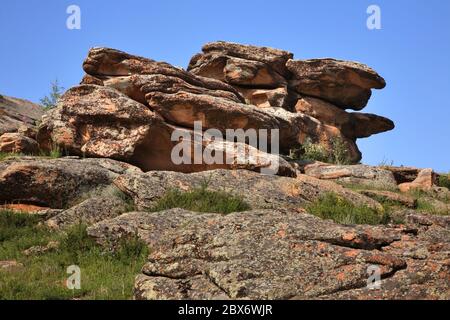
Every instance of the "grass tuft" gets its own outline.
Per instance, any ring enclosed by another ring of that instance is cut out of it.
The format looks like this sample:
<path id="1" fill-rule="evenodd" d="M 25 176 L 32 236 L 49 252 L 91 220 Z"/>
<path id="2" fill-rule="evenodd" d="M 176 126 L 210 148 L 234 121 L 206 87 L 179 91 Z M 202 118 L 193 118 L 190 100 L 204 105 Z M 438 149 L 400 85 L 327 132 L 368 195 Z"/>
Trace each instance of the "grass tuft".
<path id="1" fill-rule="evenodd" d="M 337 223 L 349 225 L 358 224 L 376 225 L 381 224 L 387 224 L 389 221 L 389 215 L 378 211 L 367 206 L 357 206 L 346 200 L 332 193 L 327 193 L 306 208 L 306 211 L 323 219 L 330 219 Z"/>
<path id="2" fill-rule="evenodd" d="M 199 187 L 187 192 L 183 192 L 177 189 L 169 190 L 156 204 L 150 211 L 154 212 L 166 210 L 174 208 L 180 208 L 197 212 L 203 212 L 227 214 L 234 212 L 240 212 L 250 210 L 251 208 L 242 198 L 223 191 L 211 191 L 207 189 L 207 182 Z"/>
<path id="3" fill-rule="evenodd" d="M 27 299 L 33 300 L 62 299 L 131 299 L 132 295 L 135 275 L 139 273 L 140 269 L 145 262 L 148 252 L 147 246 L 137 238 L 123 239 L 115 252 L 106 252 L 88 236 L 85 225 L 77 225 L 62 233 L 56 233 L 45 227 L 38 226 L 38 217 L 4 211 L 0 211 L 0 260 L 16 260 L 24 266 L 16 271 L 0 271 L 0 299 L 18 300 Z M 81 270 L 81 290 L 70 290 L 65 286 L 65 282 L 68 277 L 67 268 L 72 265 L 78 265 Z M 56 250 L 33 256 L 25 256 L 22 251 L 32 246 L 47 244 L 50 241 L 59 241 L 60 247 Z"/>

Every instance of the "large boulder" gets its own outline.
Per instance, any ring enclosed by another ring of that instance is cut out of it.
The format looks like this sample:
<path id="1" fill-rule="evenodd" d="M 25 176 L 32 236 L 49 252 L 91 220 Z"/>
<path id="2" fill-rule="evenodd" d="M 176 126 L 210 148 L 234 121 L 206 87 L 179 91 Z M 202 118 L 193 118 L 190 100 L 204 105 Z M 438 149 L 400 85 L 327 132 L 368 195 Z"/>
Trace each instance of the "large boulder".
<path id="1" fill-rule="evenodd" d="M 319 179 L 336 181 L 342 183 L 357 185 L 362 185 L 387 189 L 397 189 L 397 184 L 392 172 L 376 167 L 365 165 L 333 165 L 317 162 L 304 167 L 305 174 Z"/>
<path id="2" fill-rule="evenodd" d="M 0 204 L 14 203 L 35 204 L 43 207 L 60 208 L 68 208 L 90 193 L 109 187 L 119 175 L 134 172 L 140 172 L 140 169 L 127 164 L 108 159 L 76 159 L 72 158 L 50 159 L 44 159 L 29 157 L 7 160 L 0 162 Z"/>
<path id="3" fill-rule="evenodd" d="M 385 80 L 372 69 L 365 65 L 355 62 L 345 61 L 327 58 L 329 59 L 289 60 L 286 65 L 293 76 L 289 86 L 301 94 L 324 99 L 343 109 L 350 108 L 356 110 L 360 110 L 366 106 L 371 94 L 371 88 L 382 89 L 386 85 Z"/>
<path id="4" fill-rule="evenodd" d="M 40 120 L 44 112 L 43 108 L 37 104 L 23 99 L 16 98 L 0 95 L 0 135 L 7 133 L 12 133 L 17 132 L 20 126 L 24 125 L 28 127 L 34 127 L 36 122 Z"/>
<path id="5" fill-rule="evenodd" d="M 449 299 L 449 279 L 448 259 L 450 222 L 448 217 L 407 216 L 408 227 L 354 226 L 342 226 L 307 214 L 282 210 L 256 210 L 226 215 L 214 214 L 200 214 L 179 209 L 173 209 L 155 213 L 133 212 L 94 225 L 87 230 L 99 243 L 110 246 L 125 237 L 137 235 L 152 248 L 152 252 L 135 282 L 135 299 L 344 299 L 348 298 L 373 299 Z M 371 271 L 377 269 L 381 278 L 380 289 L 368 289 L 368 280 Z"/>
<path id="6" fill-rule="evenodd" d="M 410 182 L 406 182 L 399 185 L 399 189 L 403 192 L 406 192 L 414 190 L 427 191 L 431 191 L 436 184 L 437 176 L 433 169 L 429 168 L 430 169 L 424 169 L 419 172 L 417 177 L 414 181 Z"/>
<path id="7" fill-rule="evenodd" d="M 38 143 L 33 139 L 23 135 L 19 133 L 6 133 L 0 136 L 0 152 L 9 153 L 37 154 L 39 151 Z"/>
<path id="8" fill-rule="evenodd" d="M 294 169 L 284 160 L 276 154 L 268 154 L 242 142 L 231 142 L 209 139 L 203 136 L 202 132 L 198 133 L 186 128 L 169 125 L 163 118 L 148 107 L 109 87 L 94 85 L 82 85 L 68 90 L 60 100 L 58 106 L 44 117 L 38 135 L 38 140 L 42 149 L 48 149 L 55 145 L 73 155 L 110 158 L 131 163 L 145 170 L 171 170 L 185 172 L 191 172 L 222 168 L 242 168 L 259 171 L 269 168 L 274 174 L 294 176 Z M 180 162 L 175 161 L 173 153 L 180 144 L 179 138 L 172 139 L 174 133 L 188 138 L 188 150 L 182 155 L 186 161 Z M 193 128 L 192 118 L 183 118 L 181 112 L 174 112 L 173 119 L 180 124 Z M 267 123 L 254 117 L 259 125 L 267 127 L 270 123 L 270 116 L 260 112 L 256 115 L 264 118 Z M 170 115 L 171 105 L 167 103 L 165 110 L 157 108 L 167 119 L 172 120 Z M 222 157 L 222 161 L 206 161 L 204 154 L 218 154 L 217 157 Z M 192 94 L 193 99 L 205 98 L 215 101 L 213 96 Z M 223 116 L 212 112 L 208 115 L 221 117 L 222 121 L 215 121 L 214 124 L 223 125 Z M 242 109 L 248 106 L 230 102 L 226 99 L 222 99 L 224 103 L 228 102 Z M 177 97 L 181 95 L 189 96 L 189 93 L 178 93 L 166 96 Z M 196 150 L 200 150 L 201 159 L 197 162 L 195 155 Z M 249 116 L 242 110 L 238 111 L 242 117 Z"/>
<path id="9" fill-rule="evenodd" d="M 192 58 L 189 64 L 188 70 L 194 73 L 199 72 L 209 77 L 215 73 L 220 76 L 225 70 L 221 67 L 220 63 L 212 68 L 211 62 L 220 57 L 227 62 L 232 57 L 238 61 L 242 61 L 254 66 L 265 66 L 265 72 L 269 73 L 267 67 L 281 75 L 287 75 L 287 70 L 285 65 L 288 60 L 293 58 L 293 54 L 289 52 L 272 48 L 246 45 L 222 41 L 218 41 L 205 44 L 202 48 L 203 53 L 197 55 Z M 252 77 L 240 73 L 251 73 L 251 75 L 258 75 L 258 73 L 250 72 L 244 67 L 233 71 L 238 75 L 237 78 L 252 80 Z M 194 71 L 197 67 L 201 70 Z M 204 69 L 209 69 L 209 72 L 204 71 Z M 209 67 L 205 68 L 205 63 Z M 239 58 L 239 60 L 234 58 Z"/>
<path id="10" fill-rule="evenodd" d="M 210 78 L 200 77 L 164 62 L 159 62 L 149 59 L 129 54 L 115 49 L 101 47 L 99 48 L 92 48 L 89 52 L 87 57 L 83 64 L 83 68 L 88 75 L 102 79 L 103 77 L 118 76 L 129 76 L 134 74 L 147 75 L 152 75 L 157 74 L 179 78 L 194 86 L 204 87 L 211 90 L 220 90 L 234 92 L 238 97 L 239 95 L 233 87 L 223 82 Z"/>
<path id="11" fill-rule="evenodd" d="M 298 100 L 295 106 L 296 111 L 306 114 L 319 120 L 323 123 L 339 128 L 344 135 L 349 138 L 364 138 L 369 137 L 374 134 L 385 132 L 394 129 L 395 125 L 391 120 L 377 115 L 364 113 L 349 113 L 325 101 L 316 98 L 304 96 Z"/>

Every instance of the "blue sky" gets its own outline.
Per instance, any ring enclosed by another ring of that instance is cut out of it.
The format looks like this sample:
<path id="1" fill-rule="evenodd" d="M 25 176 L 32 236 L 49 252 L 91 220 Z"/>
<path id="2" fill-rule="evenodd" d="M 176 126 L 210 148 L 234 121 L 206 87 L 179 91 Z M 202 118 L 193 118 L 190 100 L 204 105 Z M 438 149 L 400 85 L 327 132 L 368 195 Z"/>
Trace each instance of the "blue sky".
<path id="1" fill-rule="evenodd" d="M 359 140 L 364 163 L 377 164 L 384 160 L 400 165 L 431 167 L 444 172 L 450 171 L 450 104 L 449 100 L 450 74 L 450 1 L 446 0 L 371 0 L 258 1 L 254 0 L 207 1 L 133 0 L 124 1 L 100 0 L 10 0 L 2 2 L 0 14 L 0 93 L 37 101 L 48 92 L 50 82 L 57 78 L 66 89 L 77 84 L 83 75 L 81 64 L 91 46 L 107 46 L 186 67 L 191 56 L 200 50 L 202 44 L 211 41 L 222 40 L 275 47 L 292 51 L 296 58 L 332 57 L 363 62 L 377 70 L 387 80 L 387 88 L 375 92 L 365 111 L 386 116 L 395 121 L 397 127 L 394 131 Z M 81 8 L 81 30 L 67 30 L 66 25 L 66 8 L 73 3 Z M 368 30 L 366 26 L 367 6 L 375 4 L 381 8 L 382 30 Z"/>

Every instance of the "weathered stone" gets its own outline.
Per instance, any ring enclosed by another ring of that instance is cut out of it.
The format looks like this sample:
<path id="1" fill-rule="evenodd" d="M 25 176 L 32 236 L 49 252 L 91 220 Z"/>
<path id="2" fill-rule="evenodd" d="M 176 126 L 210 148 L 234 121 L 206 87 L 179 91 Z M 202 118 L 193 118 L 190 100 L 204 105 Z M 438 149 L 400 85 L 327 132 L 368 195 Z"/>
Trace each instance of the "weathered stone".
<path id="1" fill-rule="evenodd" d="M 192 85 L 180 78 L 158 74 L 151 75 L 138 75 L 115 77 L 108 77 L 103 81 L 104 85 L 112 87 L 120 91 L 135 100 L 143 104 L 147 104 L 146 95 L 153 92 L 158 92 L 170 94 L 181 92 L 187 92 L 195 94 L 203 94 L 228 99 L 235 102 L 243 102 L 243 98 L 230 91 L 218 90 L 213 90 L 198 86 Z"/>
<path id="2" fill-rule="evenodd" d="M 267 210 L 257 210 L 226 215 L 212 214 L 200 214 L 178 209 L 154 213 L 134 212 L 94 225 L 87 230 L 102 244 L 116 243 L 121 238 L 136 234 L 152 248 L 152 253 L 140 276 L 135 279 L 135 299 L 211 299 L 215 298 L 248 299 L 318 299 L 356 297 L 356 293 L 363 293 L 373 297 L 412 299 L 416 297 L 431 299 L 448 299 L 449 292 L 448 271 L 449 222 L 444 219 L 427 221 L 428 226 L 423 228 L 416 222 L 421 216 L 408 216 L 408 221 L 417 227 L 415 233 L 406 233 L 408 229 L 364 226 L 342 226 L 306 214 Z M 378 266 L 383 280 L 381 290 L 366 290 L 368 266 Z M 414 276 L 424 264 L 421 277 Z M 395 289 L 394 284 L 401 285 L 402 290 Z M 438 233 L 441 238 L 440 242 L 434 238 Z"/>
<path id="3" fill-rule="evenodd" d="M 22 153 L 31 155 L 32 154 L 37 154 L 39 151 L 38 143 L 33 139 L 23 135 L 19 133 L 6 133 L 0 136 L 0 152 L 9 153 Z"/>
<path id="4" fill-rule="evenodd" d="M 405 259 L 407 265 L 406 269 L 397 271 L 393 276 L 382 279 L 379 290 L 371 290 L 365 286 L 344 290 L 322 297 L 326 299 L 397 300 L 448 300 L 450 295 L 450 217 L 410 214 L 406 217 L 406 223 L 410 224 L 415 228 L 414 232 L 404 234 L 401 241 L 397 241 L 386 247 L 382 251 L 387 254 L 391 254 Z"/>
<path id="5" fill-rule="evenodd" d="M 392 172 L 376 167 L 364 165 L 332 165 L 321 163 L 312 163 L 314 164 L 304 166 L 305 174 L 320 179 L 331 180 L 343 183 L 351 184 L 364 185 L 388 189 L 396 189 L 397 185 Z"/>
<path id="6" fill-rule="evenodd" d="M 53 251 L 57 250 L 59 248 L 60 244 L 58 241 L 50 241 L 47 245 L 43 246 L 34 246 L 27 249 L 23 251 L 23 254 L 26 256 L 40 255 L 43 254 Z"/>
<path id="7" fill-rule="evenodd" d="M 293 58 L 293 54 L 289 52 L 281 50 L 265 47 L 260 47 L 249 45 L 245 45 L 222 41 L 218 41 L 205 44 L 202 48 L 203 54 L 218 53 L 222 55 L 261 62 L 269 66 L 281 75 L 285 75 L 287 70 L 285 65 L 288 60 Z M 199 63 L 199 59 L 203 56 L 200 54 L 193 57 L 190 62 L 188 70 L 195 68 Z"/>
<path id="8" fill-rule="evenodd" d="M 195 60 L 195 65 L 189 67 L 189 71 L 194 74 L 223 81 L 233 85 L 252 87 L 275 88 L 283 85 L 287 85 L 286 79 L 284 78 L 267 64 L 261 62 L 222 55 L 217 53 L 212 53 L 210 54 L 205 54 Z"/>
<path id="9" fill-rule="evenodd" d="M 32 127 L 25 125 L 20 125 L 17 131 L 17 133 L 23 136 L 36 140 L 37 134 L 37 129 L 36 127 Z"/>
<path id="10" fill-rule="evenodd" d="M 394 175 L 395 178 L 397 182 L 397 184 L 400 184 L 414 181 L 417 177 L 421 169 L 416 168 L 412 167 L 406 167 L 400 166 L 402 167 L 392 166 L 382 166 L 383 169 L 391 171 Z"/>
<path id="11" fill-rule="evenodd" d="M 325 101 L 311 97 L 301 97 L 295 106 L 296 111 L 306 114 L 315 118 L 326 124 L 339 128 L 344 135 L 349 138 L 364 138 L 369 137 L 374 134 L 376 134 L 394 129 L 395 125 L 391 120 L 374 114 L 358 113 L 349 113 Z"/>
<path id="12" fill-rule="evenodd" d="M 344 188 L 330 181 L 322 181 L 309 176 L 300 175 L 294 178 L 264 175 L 244 170 L 213 170 L 205 172 L 186 174 L 175 172 L 154 171 L 143 174 L 123 175 L 115 179 L 116 186 L 133 199 L 137 210 L 146 210 L 152 208 L 160 198 L 164 196 L 169 190 L 176 188 L 185 191 L 200 187 L 204 181 L 209 181 L 208 189 L 215 191 L 227 191 L 243 198 L 253 208 L 290 208 L 295 210 L 316 200 L 325 193 L 332 192 L 337 194 L 357 205 L 366 205 L 374 208 L 381 209 L 381 204 L 369 198 Z"/>
<path id="13" fill-rule="evenodd" d="M 410 208 L 414 208 L 413 209 L 417 207 L 417 203 L 416 199 L 412 198 L 413 197 L 403 195 L 393 192 L 389 191 L 375 190 L 362 190 L 359 192 L 367 196 L 376 199 L 374 200 L 382 199 L 385 201 L 393 202 L 394 203 L 398 203 Z"/>
<path id="14" fill-rule="evenodd" d="M 125 160 L 133 156 L 137 145 L 143 141 L 153 127 L 158 125 L 161 121 L 148 107 L 134 101 L 117 91 L 106 87 L 91 85 L 82 85 L 68 90 L 59 101 L 58 107 L 52 110 L 44 117 L 38 133 L 38 141 L 42 149 L 50 149 L 54 144 L 72 154 L 99 157 L 107 157 L 121 160 Z"/>
<path id="15" fill-rule="evenodd" d="M 0 135 L 7 133 L 12 133 L 17 131 L 20 126 L 24 125 L 28 127 L 34 127 L 36 121 L 38 121 L 44 113 L 44 111 L 42 107 L 36 104 L 26 100 L 4 96 L 5 95 L 0 95 Z"/>
<path id="16" fill-rule="evenodd" d="M 88 199 L 60 213 L 46 221 L 46 225 L 54 229 L 64 228 L 69 226 L 78 224 L 91 225 L 100 221 L 116 217 L 127 211 L 127 204 L 121 199 L 112 195 L 108 197 L 104 196 L 88 198 Z"/>
<path id="17" fill-rule="evenodd" d="M 282 87 L 274 89 L 267 89 L 236 87 L 239 91 L 244 97 L 247 104 L 251 104 L 256 106 L 260 108 L 266 108 L 270 107 L 279 108 L 283 108 L 288 109 L 291 102 L 292 97 L 290 97 L 289 93 L 286 87 Z"/>
<path id="18" fill-rule="evenodd" d="M 293 79 L 290 82 L 290 86 L 298 92 L 305 95 L 321 98 L 330 102 L 343 109 L 350 108 L 356 110 L 360 110 L 365 107 L 371 95 L 371 88 L 382 89 L 386 84 L 383 78 L 378 75 L 375 71 L 365 65 L 359 63 L 332 59 L 313 59 L 311 60 L 289 60 L 286 65 L 289 70 L 293 75 Z"/>
<path id="19" fill-rule="evenodd" d="M 398 187 L 403 192 L 407 192 L 414 189 L 418 190 L 427 191 L 431 190 L 436 183 L 436 177 L 437 177 L 433 170 L 434 169 L 424 169 L 419 172 L 419 173 L 417 177 L 414 181 L 400 184 Z"/>
<path id="20" fill-rule="evenodd" d="M 116 178 L 121 174 L 141 171 L 137 168 L 127 164 L 108 159 L 41 159 L 37 158 L 25 160 L 8 160 L 0 162 L 0 203 L 16 203 L 33 204 L 45 207 L 49 207 L 58 209 L 66 207 L 84 195 L 96 190 L 108 187 L 112 182 Z"/>
<path id="21" fill-rule="evenodd" d="M 279 210 L 256 210 L 226 215 L 212 214 L 201 214 L 178 209 L 174 209 L 155 213 L 135 212 L 96 224 L 88 229 L 88 233 L 103 245 L 110 246 L 122 239 L 136 234 L 152 248 L 152 252 L 135 283 L 135 299 L 142 299 L 356 299 L 449 299 L 449 261 L 450 221 L 448 217 L 433 217 L 414 215 L 407 215 L 408 227 L 343 226 L 305 214 Z M 368 269 L 374 266 L 378 267 L 382 278 L 380 290 L 367 290 Z"/>
<path id="22" fill-rule="evenodd" d="M 92 48 L 83 64 L 83 68 L 87 74 L 98 78 L 112 76 L 129 76 L 135 74 L 147 75 L 158 74 L 175 77 L 179 78 L 194 86 L 203 87 L 213 90 L 220 90 L 233 92 L 239 97 L 239 93 L 231 86 L 223 82 L 214 79 L 198 76 L 164 62 L 157 62 L 153 60 L 129 54 L 118 50 L 107 48 Z"/>
<path id="23" fill-rule="evenodd" d="M 132 100 L 118 91 L 111 88 L 93 85 L 83 85 L 69 90 L 61 99 L 57 108 L 48 113 L 40 127 L 38 138 L 41 148 L 48 149 L 55 145 L 71 154 L 92 157 L 106 157 L 128 162 L 146 170 L 171 170 L 185 172 L 192 172 L 218 168 L 244 168 L 257 171 L 270 166 L 276 162 L 280 167 L 279 174 L 294 176 L 294 171 L 287 162 L 278 156 L 259 151 L 255 148 L 241 143 L 222 142 L 210 139 L 195 138 L 200 134 L 187 129 L 176 127 L 168 124 L 158 115 L 144 105 Z M 172 153 L 180 141 L 172 138 L 174 131 L 189 136 L 191 143 L 191 154 L 182 155 L 187 157 L 189 161 L 182 163 L 174 162 Z M 205 152 L 210 154 L 219 153 L 224 157 L 222 163 L 209 163 L 202 157 Z M 238 106 L 242 116 L 247 116 L 243 109 L 248 106 L 238 104 L 226 99 L 216 98 L 233 106 Z M 188 93 L 166 94 L 166 96 L 188 95 L 195 99 L 199 97 L 214 98 L 208 95 L 197 95 Z M 181 124 L 187 124 L 189 119 L 183 118 L 182 112 L 175 112 L 174 117 Z M 217 121 L 212 123 L 225 125 L 224 121 L 224 114 L 216 113 Z M 195 164 L 194 151 L 200 148 L 201 161 Z M 263 113 L 254 111 L 256 115 L 261 117 L 269 122 L 270 117 Z M 169 114 L 151 104 L 156 109 L 170 120 Z M 163 106 L 170 110 L 170 105 Z M 276 118 L 271 121 L 277 123 Z M 261 125 L 265 122 L 260 120 Z"/>

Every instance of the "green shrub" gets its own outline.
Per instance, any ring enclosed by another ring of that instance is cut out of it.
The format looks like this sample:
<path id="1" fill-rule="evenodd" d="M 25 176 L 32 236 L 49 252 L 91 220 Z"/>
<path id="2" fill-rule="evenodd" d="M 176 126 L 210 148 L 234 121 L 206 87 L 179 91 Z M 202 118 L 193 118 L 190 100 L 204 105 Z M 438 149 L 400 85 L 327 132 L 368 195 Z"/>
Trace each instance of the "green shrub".
<path id="1" fill-rule="evenodd" d="M 332 163 L 340 165 L 347 165 L 352 163 L 351 159 L 349 157 L 349 151 L 347 147 L 347 145 L 343 139 L 339 137 L 335 137 L 331 139 L 332 148 L 330 157 L 331 163 Z"/>
<path id="2" fill-rule="evenodd" d="M 318 143 L 313 143 L 310 138 L 305 139 L 300 149 L 292 149 L 290 153 L 291 158 L 296 159 L 300 159 L 308 161 L 317 161 L 341 165 L 353 164 L 349 156 L 349 151 L 345 142 L 342 138 L 338 137 L 333 137 L 330 142 L 331 146 L 331 151 L 327 150 L 324 146 Z"/>
<path id="3" fill-rule="evenodd" d="M 317 216 L 323 219 L 330 219 L 337 223 L 344 224 L 366 224 L 370 225 L 385 224 L 389 222 L 388 215 L 380 212 L 367 206 L 357 206 L 346 200 L 332 193 L 327 193 L 306 208 L 309 213 Z"/>
<path id="4" fill-rule="evenodd" d="M 439 176 L 438 182 L 438 186 L 443 187 L 450 189 L 450 174 L 443 174 Z"/>
<path id="5" fill-rule="evenodd" d="M 235 196 L 223 191 L 211 191 L 206 189 L 208 188 L 204 185 L 187 192 L 183 192 L 177 189 L 169 190 L 157 203 L 150 211 L 156 212 L 175 208 L 180 208 L 197 212 L 204 212 L 228 214 L 228 213 L 246 211 L 250 209 L 250 207 L 241 197 Z"/>
<path id="6" fill-rule="evenodd" d="M 10 157 L 16 157 L 23 156 L 23 154 L 19 153 L 12 153 L 0 152 L 0 161 L 2 161 Z"/>

